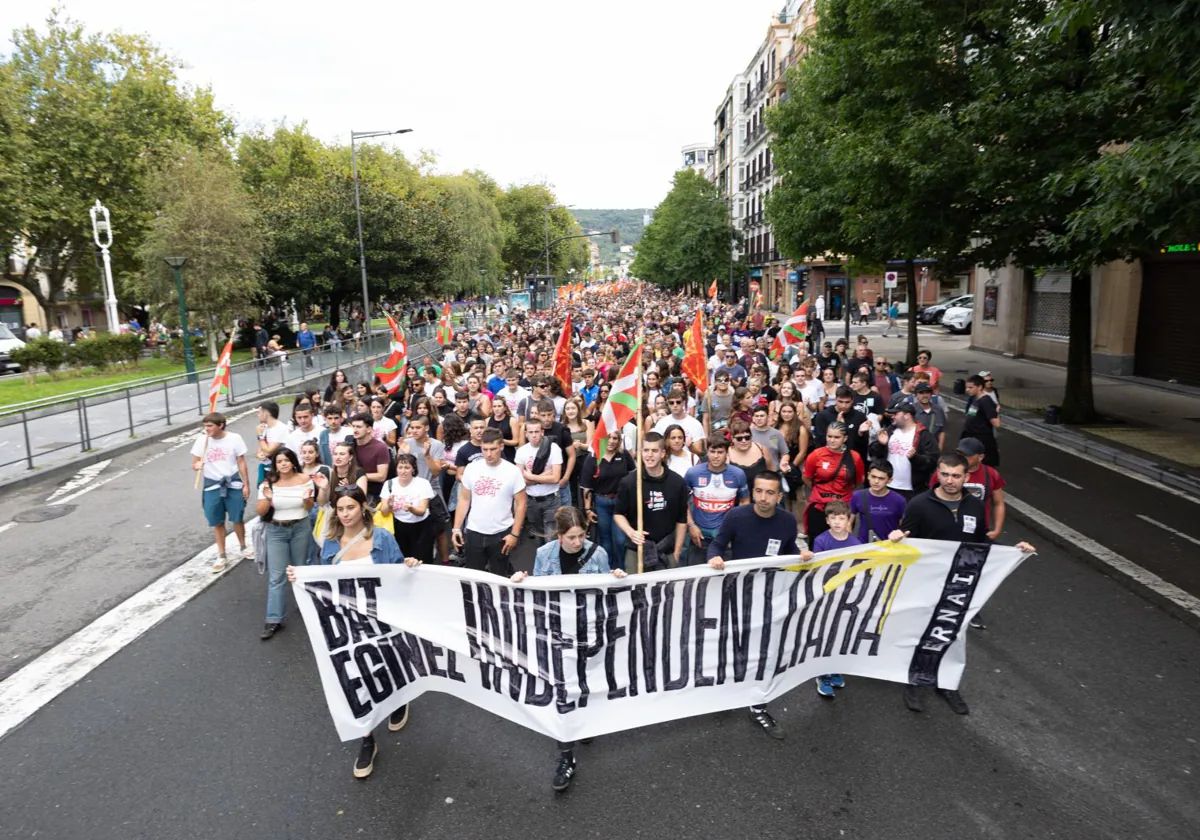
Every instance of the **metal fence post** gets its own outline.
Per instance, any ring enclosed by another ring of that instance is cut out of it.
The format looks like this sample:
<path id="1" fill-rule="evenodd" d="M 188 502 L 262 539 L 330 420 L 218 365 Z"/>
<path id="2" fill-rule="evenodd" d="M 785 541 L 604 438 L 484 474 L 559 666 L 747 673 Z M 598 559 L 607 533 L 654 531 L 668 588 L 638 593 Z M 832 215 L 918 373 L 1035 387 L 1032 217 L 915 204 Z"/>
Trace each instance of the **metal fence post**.
<path id="1" fill-rule="evenodd" d="M 27 412 L 22 411 L 22 424 L 27 455 L 27 463 L 30 470 L 34 469 L 33 455 L 29 433 Z"/>
<path id="2" fill-rule="evenodd" d="M 256 360 L 254 367 L 255 372 L 256 376 L 257 386 L 257 393 L 261 394 L 262 390 L 263 390 L 261 376 L 261 369 L 260 362 Z"/>
<path id="3" fill-rule="evenodd" d="M 171 417 L 169 399 L 169 393 L 167 381 L 164 381 L 163 385 L 166 420 L 167 425 L 171 425 Z"/>
<path id="4" fill-rule="evenodd" d="M 79 422 L 81 451 L 86 452 L 90 447 L 86 426 L 86 406 L 83 398 L 77 399 L 77 410 Z"/>
<path id="5" fill-rule="evenodd" d="M 202 395 L 200 386 L 199 377 L 195 378 L 197 402 L 197 409 L 198 413 L 203 414 L 203 406 Z M 230 378 L 232 378 L 231 374 Z"/>
<path id="6" fill-rule="evenodd" d="M 131 389 L 127 388 L 125 390 L 127 406 L 127 412 L 129 424 L 129 431 L 130 437 L 134 437 L 134 421 L 132 409 L 131 393 Z"/>

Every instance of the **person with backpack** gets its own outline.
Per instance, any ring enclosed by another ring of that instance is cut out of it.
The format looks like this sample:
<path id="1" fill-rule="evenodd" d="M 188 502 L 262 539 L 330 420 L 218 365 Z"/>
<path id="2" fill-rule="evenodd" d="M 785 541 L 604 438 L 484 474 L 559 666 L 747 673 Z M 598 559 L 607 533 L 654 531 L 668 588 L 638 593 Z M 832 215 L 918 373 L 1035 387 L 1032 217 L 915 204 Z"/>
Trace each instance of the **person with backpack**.
<path id="1" fill-rule="evenodd" d="M 561 447 L 547 436 L 541 419 L 535 416 L 527 423 L 526 430 L 527 442 L 517 450 L 514 461 L 525 479 L 527 500 L 525 518 L 528 533 L 540 542 L 551 538 L 554 533 L 555 512 L 558 508 L 558 483 L 561 478 L 564 460 Z"/>
<path id="2" fill-rule="evenodd" d="M 587 539 L 588 521 L 580 511 L 574 507 L 562 506 L 553 511 L 554 534 L 558 536 L 543 545 L 536 551 L 532 575 L 537 576 L 564 574 L 605 574 L 610 572 L 617 578 L 627 577 L 623 568 L 610 569 L 609 557 L 604 548 Z M 558 793 L 567 789 L 576 771 L 576 761 L 574 753 L 574 742 L 557 742 L 559 755 L 551 787 Z M 525 571 L 516 571 L 509 580 L 519 584 L 529 576 Z"/>

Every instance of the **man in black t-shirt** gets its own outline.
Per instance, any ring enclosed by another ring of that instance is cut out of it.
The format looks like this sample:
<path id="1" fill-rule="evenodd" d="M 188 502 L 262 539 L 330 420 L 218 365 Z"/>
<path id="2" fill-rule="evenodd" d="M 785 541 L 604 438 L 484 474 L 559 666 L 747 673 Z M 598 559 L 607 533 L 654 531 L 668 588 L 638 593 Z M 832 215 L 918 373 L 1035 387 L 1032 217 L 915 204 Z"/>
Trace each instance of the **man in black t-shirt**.
<path id="1" fill-rule="evenodd" d="M 986 394 L 984 379 L 978 375 L 973 375 L 966 380 L 966 390 L 968 397 L 964 411 L 964 423 L 961 437 L 972 437 L 977 439 L 983 444 L 985 451 L 983 464 L 994 467 L 999 467 L 999 456 L 995 430 L 1001 426 L 995 400 Z"/>
<path id="2" fill-rule="evenodd" d="M 665 441 L 660 433 L 650 432 L 643 436 L 642 453 L 643 468 L 641 499 L 637 498 L 637 472 L 625 476 L 619 484 L 614 516 L 614 522 L 628 538 L 625 568 L 636 567 L 636 547 L 644 544 L 644 569 L 648 571 L 675 566 L 674 553 L 685 545 L 688 501 L 688 489 L 682 477 L 664 467 Z M 642 531 L 637 530 L 638 505 L 642 507 Z"/>

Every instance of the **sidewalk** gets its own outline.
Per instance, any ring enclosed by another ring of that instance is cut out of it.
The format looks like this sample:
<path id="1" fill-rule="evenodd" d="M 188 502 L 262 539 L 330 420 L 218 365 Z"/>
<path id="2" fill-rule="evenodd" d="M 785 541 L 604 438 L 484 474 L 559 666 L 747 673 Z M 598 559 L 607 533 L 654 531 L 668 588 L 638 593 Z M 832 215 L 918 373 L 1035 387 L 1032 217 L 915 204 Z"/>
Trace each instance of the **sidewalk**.
<path id="1" fill-rule="evenodd" d="M 1146 461 L 1170 474 L 1178 474 L 1186 489 L 1200 490 L 1200 389 L 1140 378 L 1095 376 L 1093 382 L 1096 407 L 1106 422 L 1084 427 L 1045 424 L 1044 418 L 1046 406 L 1061 404 L 1066 375 L 1063 366 L 1009 357 L 970 347 L 970 336 L 953 336 L 940 327 L 921 327 L 919 344 L 933 353 L 932 363 L 943 371 L 945 377 L 942 391 L 953 403 L 952 382 L 987 369 L 993 374 L 1002 409 L 1002 419 L 1065 444 L 1074 438 L 1078 448 L 1104 458 L 1108 449 L 1114 456 L 1108 460 L 1120 461 L 1121 454 Z M 894 362 L 902 359 L 908 342 L 904 337 L 881 338 L 881 327 L 874 324 L 868 327 L 851 327 L 851 339 L 865 333 L 870 339 L 872 350 Z M 832 341 L 843 334 L 839 331 L 825 336 Z"/>

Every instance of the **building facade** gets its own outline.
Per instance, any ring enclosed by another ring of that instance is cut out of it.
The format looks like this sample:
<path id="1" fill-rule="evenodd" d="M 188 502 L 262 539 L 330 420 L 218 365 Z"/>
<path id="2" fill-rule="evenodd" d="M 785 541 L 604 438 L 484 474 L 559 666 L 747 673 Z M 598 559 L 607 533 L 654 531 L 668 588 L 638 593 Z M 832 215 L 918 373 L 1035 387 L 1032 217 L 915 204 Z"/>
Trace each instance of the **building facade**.
<path id="1" fill-rule="evenodd" d="M 681 169 L 690 169 L 701 175 L 707 175 L 712 154 L 712 147 L 707 143 L 685 145 L 681 151 L 682 160 Z"/>

